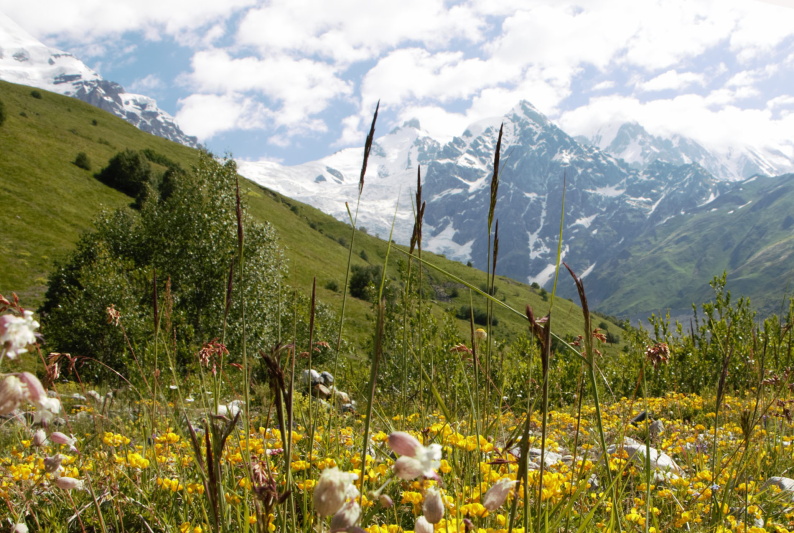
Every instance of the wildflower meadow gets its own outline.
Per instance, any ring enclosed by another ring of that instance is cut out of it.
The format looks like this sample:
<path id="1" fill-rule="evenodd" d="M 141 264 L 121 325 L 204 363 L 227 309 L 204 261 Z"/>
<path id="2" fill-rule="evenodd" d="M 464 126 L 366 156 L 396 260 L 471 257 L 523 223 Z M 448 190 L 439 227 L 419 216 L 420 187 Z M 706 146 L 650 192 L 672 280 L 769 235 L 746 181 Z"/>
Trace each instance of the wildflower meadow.
<path id="1" fill-rule="evenodd" d="M 401 261 L 402 279 L 389 279 L 385 271 L 367 289 L 373 296 L 367 353 L 353 350 L 344 338 L 345 305 L 338 316 L 323 309 L 314 294 L 299 298 L 280 285 L 278 251 L 266 228 L 249 226 L 233 167 L 207 159 L 199 172 L 215 178 L 205 185 L 175 176 L 166 195 L 143 198 L 141 230 L 129 219 L 113 218 L 139 240 L 126 242 L 110 223 L 78 246 L 77 260 L 52 276 L 48 303 L 39 316 L 10 294 L 0 299 L 0 528 L 4 531 L 101 532 L 403 532 L 678 531 L 709 532 L 794 531 L 794 426 L 792 422 L 792 301 L 782 316 L 758 317 L 746 299 L 733 300 L 723 277 L 714 278 L 714 300 L 694 307 L 689 325 L 654 315 L 642 328 L 624 322 L 619 345 L 592 321 L 583 280 L 559 260 L 557 277 L 577 284 L 582 323 L 579 335 L 558 335 L 554 290 L 545 309 L 511 308 L 492 291 L 499 246 L 498 223 L 494 215 L 499 179 L 499 142 L 491 176 L 491 203 L 482 223 L 490 237 L 488 287 L 454 279 L 488 310 L 504 307 L 525 325 L 525 335 L 507 341 L 495 335 L 490 322 L 461 331 L 451 317 L 430 313 L 423 287 L 425 274 L 438 268 L 422 252 L 422 180 L 417 176 L 413 238 L 409 247 L 390 246 L 385 261 Z M 359 192 L 363 189 L 377 112 L 365 147 Z M 200 233 L 215 234 L 214 246 L 193 249 Z M 351 205 L 350 256 L 356 239 L 355 206 Z M 184 207 L 205 202 L 210 216 Z M 339 264 L 349 286 L 351 267 Z M 110 355 L 87 355 L 101 346 Z"/>

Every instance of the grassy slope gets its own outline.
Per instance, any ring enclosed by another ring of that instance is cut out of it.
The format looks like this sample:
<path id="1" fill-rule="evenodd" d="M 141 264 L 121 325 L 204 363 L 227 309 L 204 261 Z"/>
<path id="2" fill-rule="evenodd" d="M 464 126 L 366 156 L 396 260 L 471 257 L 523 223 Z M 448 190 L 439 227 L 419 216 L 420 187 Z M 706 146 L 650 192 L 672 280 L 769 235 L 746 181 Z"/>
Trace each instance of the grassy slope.
<path id="1" fill-rule="evenodd" d="M 131 202 L 129 198 L 102 184 L 93 177 L 115 154 L 125 148 L 140 149 L 149 148 L 190 168 L 197 158 L 197 151 L 145 133 L 112 115 L 74 99 L 42 91 L 43 99 L 33 98 L 29 87 L 0 82 L 0 98 L 5 104 L 8 118 L 0 130 L 0 199 L 5 207 L 0 215 L 4 230 L 0 236 L 0 294 L 18 293 L 27 307 L 34 307 L 41 303 L 47 276 L 54 260 L 67 255 L 80 235 L 102 208 L 121 208 Z M 251 213 L 254 218 L 271 222 L 277 229 L 289 259 L 289 284 L 310 295 L 312 279 L 316 276 L 319 299 L 339 310 L 343 294 L 325 288 L 326 282 L 335 281 L 342 288 L 349 249 L 338 241 L 351 242 L 351 227 L 315 209 L 246 181 L 244 188 Z M 515 308 L 522 309 L 528 304 L 543 314 L 549 306 L 528 286 L 500 277 L 497 296 Z M 348 297 L 347 318 L 347 336 L 361 340 L 372 331 L 372 312 L 370 304 Z M 383 264 L 387 250 L 387 242 L 368 235 L 356 233 L 353 264 Z M 469 292 L 460 286 L 457 299 L 448 297 L 454 284 L 436 274 L 430 274 L 434 279 L 436 314 L 469 303 Z M 568 301 L 559 300 L 553 319 L 557 333 L 580 334 L 581 310 Z M 425 258 L 476 286 L 484 285 L 485 273 L 432 254 L 425 254 Z M 497 338 L 509 338 L 525 329 L 522 321 L 503 309 L 497 309 L 496 315 L 500 322 L 495 331 Z M 393 249 L 389 262 L 388 276 L 397 279 L 396 264 L 406 256 Z M 71 163 L 82 150 L 92 162 L 91 172 L 81 169 Z M 485 308 L 484 300 L 475 296 L 474 307 Z M 459 321 L 461 332 L 468 329 L 467 323 Z M 610 326 L 610 330 L 619 333 L 618 326 Z"/>
<path id="2" fill-rule="evenodd" d="M 753 303 L 764 313 L 780 312 L 784 297 L 794 291 L 791 261 L 794 251 L 794 174 L 773 178 L 758 178 L 719 198 L 685 219 L 675 218 L 649 232 L 630 249 L 630 253 L 614 260 L 608 270 L 613 273 L 609 297 L 601 303 L 603 309 L 613 313 L 643 314 L 656 310 L 653 302 L 668 301 L 672 314 L 690 314 L 692 303 L 711 299 L 713 294 L 708 284 L 714 276 L 727 272 L 729 289 L 736 295 L 754 294 Z"/>

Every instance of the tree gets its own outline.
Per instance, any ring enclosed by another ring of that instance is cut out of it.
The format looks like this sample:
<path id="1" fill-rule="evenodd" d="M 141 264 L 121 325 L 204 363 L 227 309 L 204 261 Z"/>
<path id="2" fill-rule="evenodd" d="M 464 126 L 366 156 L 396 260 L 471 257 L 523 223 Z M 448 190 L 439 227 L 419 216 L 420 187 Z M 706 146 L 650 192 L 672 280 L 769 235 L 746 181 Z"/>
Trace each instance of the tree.
<path id="1" fill-rule="evenodd" d="M 140 152 L 127 149 L 112 157 L 106 167 L 102 169 L 96 177 L 104 183 L 134 198 L 138 198 L 143 193 L 145 186 L 150 180 L 153 174 L 151 165 L 146 157 Z"/>
<path id="2" fill-rule="evenodd" d="M 240 359 L 243 330 L 243 296 L 245 300 L 245 328 L 247 345 L 252 353 L 272 345 L 278 319 L 276 291 L 285 272 L 284 262 L 272 226 L 251 222 L 243 212 L 244 241 L 242 270 L 238 253 L 235 185 L 236 167 L 233 161 L 219 162 L 204 154 L 196 171 L 172 181 L 169 195 L 165 199 L 154 193 L 143 204 L 139 212 L 124 209 L 101 215 L 95 223 L 95 229 L 83 235 L 71 257 L 52 274 L 41 312 L 49 348 L 95 359 L 128 376 L 131 365 L 130 345 L 134 348 L 138 359 L 146 362 L 153 345 L 155 317 L 165 342 L 173 342 L 178 365 L 183 368 L 189 365 L 201 345 L 215 338 L 222 339 L 229 348 L 231 361 Z M 118 313 L 129 343 L 125 340 L 120 327 L 108 322 L 108 308 Z M 100 379 L 114 375 L 101 365 L 92 365 L 93 377 Z M 231 292 L 227 292 L 230 268 L 234 268 Z M 157 315 L 152 301 L 155 285 L 158 297 Z M 225 324 L 227 294 L 231 297 Z"/>
<path id="3" fill-rule="evenodd" d="M 381 278 L 381 267 L 377 265 L 370 266 L 352 265 L 349 283 L 349 288 L 351 296 L 364 300 L 374 302 L 377 296 L 376 288 Z"/>

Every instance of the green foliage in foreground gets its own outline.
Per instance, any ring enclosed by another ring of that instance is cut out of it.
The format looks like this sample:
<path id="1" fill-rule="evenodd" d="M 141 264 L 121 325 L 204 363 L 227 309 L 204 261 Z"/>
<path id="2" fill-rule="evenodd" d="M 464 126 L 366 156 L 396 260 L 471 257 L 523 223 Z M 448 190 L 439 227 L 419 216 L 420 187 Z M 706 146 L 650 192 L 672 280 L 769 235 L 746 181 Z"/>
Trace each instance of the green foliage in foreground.
<path id="1" fill-rule="evenodd" d="M 167 195 L 150 197 L 143 205 L 139 213 L 126 209 L 103 213 L 97 221 L 95 230 L 82 236 L 75 253 L 52 274 L 42 311 L 49 346 L 94 359 L 123 374 L 127 373 L 131 364 L 131 350 L 146 353 L 148 340 L 159 327 L 174 337 L 178 365 L 182 368 L 201 345 L 215 338 L 223 339 L 236 355 L 242 345 L 242 321 L 244 297 L 248 342 L 257 347 L 269 346 L 274 342 L 277 322 L 277 290 L 286 269 L 272 227 L 243 218 L 245 267 L 241 269 L 235 257 L 238 252 L 235 187 L 236 167 L 231 160 L 221 164 L 206 154 L 191 177 L 178 182 L 168 181 Z M 92 377 L 108 377 L 104 366 L 92 365 Z M 122 330 L 109 313 L 109 307 L 121 315 Z"/>

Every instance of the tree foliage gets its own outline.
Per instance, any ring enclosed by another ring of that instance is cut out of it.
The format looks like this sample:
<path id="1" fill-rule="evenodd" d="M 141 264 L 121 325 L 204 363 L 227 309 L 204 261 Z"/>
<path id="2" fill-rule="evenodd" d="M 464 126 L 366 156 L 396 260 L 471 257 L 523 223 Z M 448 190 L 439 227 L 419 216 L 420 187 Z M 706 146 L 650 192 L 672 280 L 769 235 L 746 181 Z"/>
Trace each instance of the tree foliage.
<path id="1" fill-rule="evenodd" d="M 118 190 L 123 193 L 135 198 L 140 196 L 151 179 L 153 172 L 151 165 L 145 155 L 137 151 L 126 149 L 112 157 L 105 168 L 100 171 L 96 177 L 105 184 Z"/>
<path id="2" fill-rule="evenodd" d="M 243 333 L 243 296 L 245 305 L 245 331 L 249 350 L 264 348 L 273 343 L 277 320 L 277 289 L 286 269 L 271 226 L 255 223 L 243 216 L 244 237 L 242 269 L 239 257 L 235 189 L 236 167 L 233 161 L 218 162 L 205 154 L 192 174 L 178 170 L 144 201 L 139 212 L 126 209 L 103 213 L 95 223 L 95 229 L 83 235 L 74 254 L 52 274 L 42 310 L 49 348 L 92 358 L 124 374 L 132 367 L 131 350 L 144 361 L 152 350 L 156 318 L 160 342 L 173 349 L 180 367 L 185 368 L 201 345 L 215 338 L 223 340 L 229 348 L 231 360 L 239 359 Z M 113 374 L 102 365 L 90 365 L 93 377 L 103 378 Z M 119 326 L 109 322 L 108 309 L 112 307 L 120 316 Z M 233 271 L 231 292 L 228 285 L 231 267 Z M 231 297 L 225 322 L 227 294 Z"/>
<path id="3" fill-rule="evenodd" d="M 349 283 L 349 288 L 351 296 L 367 301 L 374 302 L 377 296 L 377 286 L 380 281 L 382 271 L 380 266 L 376 265 L 368 266 L 352 265 Z"/>
<path id="4" fill-rule="evenodd" d="M 6 119 L 6 115 L 5 106 L 2 100 L 0 100 L 0 126 L 2 126 Z"/>

